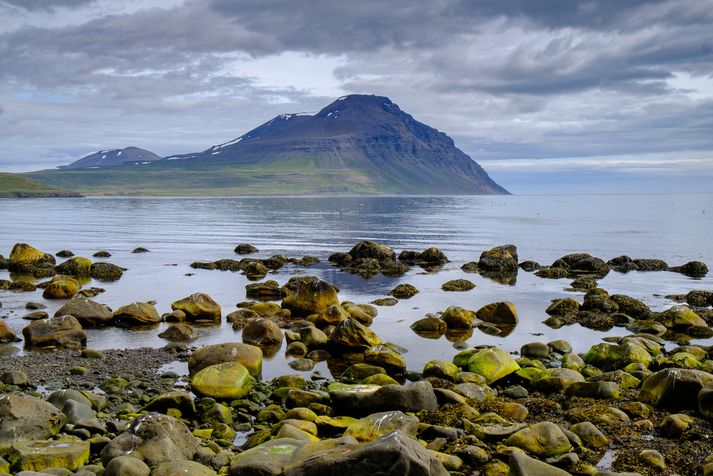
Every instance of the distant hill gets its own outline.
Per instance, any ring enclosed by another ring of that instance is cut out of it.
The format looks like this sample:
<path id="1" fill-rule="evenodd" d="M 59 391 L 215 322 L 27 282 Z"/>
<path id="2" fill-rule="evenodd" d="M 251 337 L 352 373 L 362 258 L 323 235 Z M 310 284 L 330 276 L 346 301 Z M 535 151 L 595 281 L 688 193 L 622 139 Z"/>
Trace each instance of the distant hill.
<path id="1" fill-rule="evenodd" d="M 42 183 L 17 175 L 5 173 L 0 173 L 0 198 L 20 198 L 43 197 L 80 197 L 81 195 L 75 192 L 69 192 L 56 189 Z"/>
<path id="2" fill-rule="evenodd" d="M 53 185 L 95 194 L 204 195 L 264 195 L 349 193 L 362 194 L 508 194 L 506 190 L 493 181 L 475 161 L 455 146 L 453 140 L 444 133 L 417 121 L 386 97 L 370 95 L 350 95 L 338 99 L 316 113 L 282 114 L 235 139 L 199 152 L 170 156 L 160 160 L 133 161 L 129 164 L 116 165 L 116 157 L 103 153 L 86 157 L 61 170 L 35 172 L 27 175 Z"/>
<path id="3" fill-rule="evenodd" d="M 99 151 L 86 156 L 68 165 L 60 167 L 68 169 L 85 168 L 107 167 L 130 164 L 135 165 L 154 161 L 161 160 L 160 156 L 150 151 L 136 147 L 129 147 L 122 149 L 115 149 Z"/>

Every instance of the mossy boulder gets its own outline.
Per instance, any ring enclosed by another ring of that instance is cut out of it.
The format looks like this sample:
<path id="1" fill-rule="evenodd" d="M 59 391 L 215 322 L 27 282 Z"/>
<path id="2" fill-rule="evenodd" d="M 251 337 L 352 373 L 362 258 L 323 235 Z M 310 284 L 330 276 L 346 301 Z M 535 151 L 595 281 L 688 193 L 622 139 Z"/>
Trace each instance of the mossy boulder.
<path id="1" fill-rule="evenodd" d="M 373 441 L 380 437 L 393 431 L 399 430 L 404 434 L 414 439 L 420 423 L 418 418 L 414 416 L 410 416 L 400 411 L 391 411 L 375 413 L 354 422 L 348 426 L 344 434 L 351 436 L 361 442 L 368 442 Z"/>
<path id="2" fill-rule="evenodd" d="M 396 254 L 392 248 L 372 241 L 362 241 L 356 244 L 348 253 L 353 260 L 363 259 L 365 258 L 376 259 L 377 261 L 394 260 L 396 259 Z"/>
<path id="3" fill-rule="evenodd" d="M 448 329 L 471 329 L 476 321 L 476 314 L 472 311 L 456 306 L 450 306 L 445 310 L 441 316 L 441 318 L 445 323 Z"/>
<path id="4" fill-rule="evenodd" d="M 450 292 L 463 292 L 471 290 L 477 286 L 474 283 L 466 279 L 455 279 L 447 282 L 442 285 L 442 290 Z"/>
<path id="5" fill-rule="evenodd" d="M 520 367 L 513 357 L 505 351 L 497 348 L 481 349 L 472 355 L 467 362 L 467 367 L 468 371 L 475 373 L 484 377 L 488 385 L 520 369 Z"/>
<path id="6" fill-rule="evenodd" d="M 609 267 L 607 263 L 601 259 L 593 256 L 587 253 L 574 253 L 562 257 L 552 263 L 551 268 L 559 268 L 568 270 L 572 274 L 594 274 L 598 276 L 605 276 L 609 271 Z"/>
<path id="7" fill-rule="evenodd" d="M 268 267 L 260 261 L 255 260 L 247 263 L 244 269 L 245 276 L 250 280 L 261 280 L 266 276 L 269 271 Z"/>
<path id="8" fill-rule="evenodd" d="M 258 318 L 247 323 L 242 332 L 242 339 L 244 343 L 262 347 L 278 346 L 282 344 L 284 337 L 282 331 L 276 323 L 269 319 L 265 318 Z"/>
<path id="9" fill-rule="evenodd" d="M 238 399 L 246 397 L 250 392 L 252 388 L 252 379 L 247 369 L 241 364 L 237 362 L 227 362 L 221 364 L 211 365 L 201 370 L 192 377 L 191 382 L 191 390 L 200 396 L 218 399 Z"/>
<path id="10" fill-rule="evenodd" d="M 234 252 L 238 254 L 250 254 L 255 253 L 259 251 L 255 246 L 247 243 L 240 243 L 235 247 Z"/>
<path id="11" fill-rule="evenodd" d="M 25 274 L 30 274 L 40 277 L 45 277 L 54 274 L 53 268 L 56 263 L 54 256 L 43 252 L 32 246 L 24 243 L 16 243 L 13 247 L 7 261 L 7 267 L 9 271 Z"/>
<path id="12" fill-rule="evenodd" d="M 86 346 L 87 336 L 78 320 L 69 314 L 64 316 L 57 316 L 46 319 L 35 321 L 23 329 L 23 334 L 26 346 L 31 347 L 54 347 L 79 348 Z"/>
<path id="13" fill-rule="evenodd" d="M 43 292 L 43 297 L 46 299 L 68 299 L 74 297 L 79 292 L 80 284 L 75 278 L 64 275 L 55 275 L 51 280 Z"/>
<path id="14" fill-rule="evenodd" d="M 489 250 L 482 252 L 477 265 L 479 270 L 485 271 L 508 272 L 517 271 L 518 267 L 518 262 L 517 247 L 512 244 L 508 244 L 495 247 Z"/>
<path id="15" fill-rule="evenodd" d="M 202 321 L 214 322 L 219 323 L 221 320 L 221 306 L 208 295 L 204 293 L 195 293 L 172 303 L 170 307 L 174 310 L 179 310 L 184 312 L 188 320 L 193 322 Z"/>
<path id="16" fill-rule="evenodd" d="M 566 435 L 556 424 L 549 422 L 540 422 L 523 429 L 513 434 L 504 441 L 508 445 L 520 448 L 532 454 L 542 457 L 552 457 L 561 455 L 566 453 L 570 450 L 572 445 Z"/>
<path id="17" fill-rule="evenodd" d="M 99 263 L 92 263 L 90 270 L 90 274 L 92 278 L 102 281 L 115 281 L 121 278 L 123 274 L 124 269 L 112 263 L 101 262 Z"/>
<path id="18" fill-rule="evenodd" d="M 8 458 L 15 470 L 40 472 L 46 469 L 55 468 L 64 468 L 71 471 L 75 471 L 87 464 L 90 454 L 90 443 L 86 441 L 74 441 L 37 440 L 33 441 L 19 441 L 14 444 Z"/>
<path id="19" fill-rule="evenodd" d="M 15 333 L 7 324 L 4 320 L 0 320 L 0 343 L 6 343 L 13 342 L 17 341 L 17 337 Z"/>
<path id="20" fill-rule="evenodd" d="M 576 299 L 572 298 L 564 298 L 562 299 L 557 299 L 552 302 L 545 311 L 548 315 L 557 316 L 562 316 L 573 313 L 577 313 L 579 311 L 580 305 Z"/>
<path id="21" fill-rule="evenodd" d="M 698 396 L 699 412 L 705 417 L 713 420 L 713 383 L 708 383 L 699 391 Z"/>
<path id="22" fill-rule="evenodd" d="M 500 326 L 516 326 L 519 321 L 517 311 L 513 303 L 505 301 L 506 302 L 497 302 L 486 305 L 480 308 L 476 313 L 476 317 L 482 321 Z"/>
<path id="23" fill-rule="evenodd" d="M 364 360 L 366 363 L 384 368 L 390 375 L 400 375 L 404 373 L 406 369 L 406 363 L 402 356 L 391 348 L 385 345 L 376 345 L 364 351 Z"/>
<path id="24" fill-rule="evenodd" d="M 679 369 L 669 368 L 654 373 L 644 380 L 639 396 L 641 402 L 660 407 L 676 409 L 699 409 L 698 394 L 704 386 L 713 384 L 713 374 L 698 370 L 690 369 Z"/>
<path id="25" fill-rule="evenodd" d="M 642 346 L 632 342 L 625 342 L 621 344 L 612 344 L 604 343 L 595 345 L 590 348 L 583 358 L 586 363 L 604 370 L 611 370 L 622 369 L 632 363 L 640 363 L 648 367 L 652 360 L 651 354 Z"/>
<path id="26" fill-rule="evenodd" d="M 313 314 L 324 315 L 328 307 L 334 305 L 339 305 L 339 301 L 336 288 L 327 282 L 319 280 L 313 281 L 298 281 L 294 292 L 286 297 L 282 303 L 282 307 L 291 311 L 292 316 L 299 318 L 303 318 Z"/>
<path id="27" fill-rule="evenodd" d="M 410 327 L 414 332 L 420 336 L 428 338 L 437 338 L 443 335 L 447 329 L 447 325 L 444 320 L 434 316 L 428 316 L 414 322 Z"/>
<path id="28" fill-rule="evenodd" d="M 192 341 L 198 337 L 194 329 L 190 325 L 183 323 L 176 323 L 171 325 L 158 335 L 158 337 L 172 341 L 185 342 Z"/>
<path id="29" fill-rule="evenodd" d="M 455 381 L 460 372 L 460 368 L 451 362 L 435 359 L 437 360 L 432 360 L 426 363 L 423 369 L 422 373 L 424 377 L 433 377 L 446 380 Z"/>
<path id="30" fill-rule="evenodd" d="M 398 299 L 408 299 L 416 295 L 419 291 L 413 285 L 409 284 L 398 284 L 389 294 Z"/>
<path id="31" fill-rule="evenodd" d="M 87 258 L 81 257 L 74 257 L 56 266 L 56 271 L 61 274 L 78 277 L 90 277 L 92 261 Z"/>
<path id="32" fill-rule="evenodd" d="M 610 296 L 611 300 L 615 302 L 618 306 L 618 311 L 631 317 L 638 320 L 648 319 L 651 315 L 651 310 L 648 305 L 641 301 L 626 295 L 616 294 Z"/>
<path id="33" fill-rule="evenodd" d="M 535 272 L 535 275 L 541 278 L 548 279 L 561 279 L 566 278 L 570 276 L 569 270 L 563 268 L 559 268 L 545 267 L 547 268 L 542 268 Z"/>
<path id="34" fill-rule="evenodd" d="M 690 277 L 699 278 L 705 277 L 709 270 L 706 264 L 700 261 L 692 261 L 684 264 L 684 265 L 673 267 L 671 267 L 667 270 L 674 272 L 680 273 Z"/>
<path id="35" fill-rule="evenodd" d="M 663 312 L 658 319 L 662 324 L 668 328 L 686 328 L 694 326 L 697 327 L 707 327 L 707 323 L 694 311 L 687 306 L 675 306 Z"/>
<path id="36" fill-rule="evenodd" d="M 161 318 L 153 304 L 145 302 L 136 302 L 122 306 L 114 311 L 114 320 L 121 325 L 130 326 L 147 326 L 156 325 L 161 322 Z"/>
<path id="37" fill-rule="evenodd" d="M 579 382 L 584 382 L 584 378 L 578 371 L 565 368 L 550 368 L 538 373 L 536 377 L 531 381 L 536 389 L 545 392 L 561 392 L 566 390 L 572 385 Z"/>
<path id="38" fill-rule="evenodd" d="M 0 454 L 5 454 L 9 451 L 13 444 L 21 439 L 32 440 L 46 439 L 55 436 L 63 426 L 66 418 L 62 412 L 52 404 L 38 398 L 18 393 L 7 393 L 0 396 Z"/>
<path id="39" fill-rule="evenodd" d="M 337 324 L 328 341 L 329 345 L 339 348 L 344 348 L 356 350 L 360 349 L 363 350 L 381 344 L 381 339 L 370 329 L 352 318 L 349 318 Z"/>
<path id="40" fill-rule="evenodd" d="M 205 346 L 198 349 L 192 353 L 188 360 L 188 366 L 189 374 L 193 375 L 205 368 L 212 365 L 229 362 L 238 362 L 244 366 L 249 372 L 252 377 L 259 378 L 261 374 L 263 358 L 263 352 L 259 347 L 252 345 L 236 342 L 225 343 Z"/>

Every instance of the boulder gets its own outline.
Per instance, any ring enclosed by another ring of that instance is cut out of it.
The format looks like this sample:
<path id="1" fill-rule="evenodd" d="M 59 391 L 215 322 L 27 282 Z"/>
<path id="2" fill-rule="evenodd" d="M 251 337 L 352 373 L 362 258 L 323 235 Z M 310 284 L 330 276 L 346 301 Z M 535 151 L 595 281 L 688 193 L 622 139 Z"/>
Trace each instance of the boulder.
<path id="1" fill-rule="evenodd" d="M 428 316 L 414 322 L 410 327 L 414 332 L 420 336 L 428 338 L 437 338 L 443 335 L 447 329 L 447 325 L 444 320 L 434 316 Z"/>
<path id="2" fill-rule="evenodd" d="M 88 463 L 90 454 L 90 445 L 88 441 L 65 441 L 43 440 L 35 440 L 33 441 L 19 441 L 14 444 L 8 458 L 15 468 L 22 471 L 34 471 L 39 472 L 52 468 L 64 468 L 73 472 Z"/>
<path id="3" fill-rule="evenodd" d="M 382 436 L 397 430 L 401 431 L 405 435 L 415 439 L 420 422 L 418 418 L 414 416 L 410 416 L 400 411 L 383 412 L 375 413 L 355 421 L 348 426 L 343 435 L 353 436 L 357 441 L 364 442 L 368 442 L 373 441 Z"/>
<path id="4" fill-rule="evenodd" d="M 592 346 L 584 356 L 584 361 L 589 364 L 604 370 L 613 370 L 622 369 L 632 363 L 640 363 L 647 367 L 651 363 L 652 358 L 648 351 L 642 346 L 629 341 L 621 344 L 613 344 L 603 343 Z"/>
<path id="5" fill-rule="evenodd" d="M 191 384 L 191 388 L 193 392 L 201 396 L 219 399 L 239 399 L 248 395 L 252 388 L 252 379 L 247 369 L 241 364 L 237 362 L 227 362 L 209 366 L 199 371 L 192 377 Z"/>
<path id="6" fill-rule="evenodd" d="M 707 323 L 694 311 L 687 306 L 675 306 L 660 314 L 659 321 L 668 328 L 682 328 L 684 329 L 692 326 L 707 327 Z"/>
<path id="7" fill-rule="evenodd" d="M 131 456 L 122 455 L 111 459 L 106 466 L 104 476 L 150 476 L 151 470 L 148 465 L 141 460 Z"/>
<path id="8" fill-rule="evenodd" d="M 548 315 L 555 316 L 563 316 L 568 314 L 577 313 L 579 310 L 580 306 L 579 302 L 575 299 L 571 298 L 565 298 L 561 299 L 557 299 L 552 302 L 545 311 Z"/>
<path id="9" fill-rule="evenodd" d="M 65 275 L 54 275 L 48 285 L 43 292 L 43 297 L 47 299 L 66 299 L 74 297 L 79 292 L 80 284 L 76 279 Z"/>
<path id="10" fill-rule="evenodd" d="M 22 243 L 16 243 L 13 247 L 7 261 L 7 267 L 9 271 L 22 274 L 30 274 L 39 277 L 52 276 L 55 272 L 53 268 L 56 263 L 55 258 L 51 255 L 43 252 L 30 245 Z"/>
<path id="11" fill-rule="evenodd" d="M 553 423 L 549 422 L 540 422 L 516 432 L 506 439 L 505 443 L 508 445 L 518 447 L 532 454 L 542 457 L 550 457 L 562 455 L 570 451 L 572 445 L 567 437 L 560 427 Z"/>
<path id="12" fill-rule="evenodd" d="M 340 349 L 365 350 L 368 348 L 381 344 L 380 338 L 370 329 L 352 318 L 348 318 L 338 323 L 330 336 L 328 342 L 330 346 Z"/>
<path id="13" fill-rule="evenodd" d="M 709 419 L 713 419 L 713 382 L 711 382 L 702 387 L 698 394 L 698 400 L 699 410 L 701 414 L 705 417 Z"/>
<path id="14" fill-rule="evenodd" d="M 506 351 L 496 348 L 489 348 L 480 350 L 471 356 L 467 361 L 467 367 L 468 371 L 475 373 L 484 377 L 488 385 L 520 369 L 520 367 L 513 357 L 509 355 Z"/>
<path id="15" fill-rule="evenodd" d="M 396 255 L 393 249 L 387 246 L 371 241 L 361 241 L 354 246 L 348 253 L 353 260 L 363 259 L 365 258 L 376 259 L 377 261 L 392 260 L 396 260 Z"/>
<path id="16" fill-rule="evenodd" d="M 439 249 L 435 247 L 430 247 L 418 254 L 415 258 L 415 262 L 421 264 L 425 265 L 434 266 L 442 265 L 448 262 L 449 260 L 445 254 Z"/>
<path id="17" fill-rule="evenodd" d="M 70 315 L 74 316 L 80 323 L 84 327 L 96 327 L 109 324 L 112 322 L 114 316 L 112 311 L 106 306 L 89 299 L 72 299 L 62 306 L 55 314 L 55 316 Z"/>
<path id="18" fill-rule="evenodd" d="M 78 428 L 82 428 L 94 433 L 106 433 L 106 425 L 97 418 L 97 414 L 92 407 L 92 402 L 83 394 L 76 390 L 70 389 L 55 391 L 48 397 L 48 401 L 60 410 L 66 417 L 66 423 L 73 425 Z"/>
<path id="19" fill-rule="evenodd" d="M 208 295 L 204 293 L 194 293 L 194 294 L 174 302 L 171 305 L 171 309 L 183 311 L 189 321 L 206 321 L 218 323 L 221 321 L 221 306 Z"/>
<path id="20" fill-rule="evenodd" d="M 34 321 L 23 329 L 23 335 L 25 339 L 25 345 L 32 347 L 63 347 L 74 348 L 85 347 L 87 338 L 86 334 L 78 320 L 69 314 L 64 316 L 57 316 L 44 320 Z"/>
<path id="21" fill-rule="evenodd" d="M 116 265 L 109 263 L 102 262 L 98 263 L 92 263 L 90 270 L 90 274 L 92 278 L 102 281 L 115 281 L 121 278 L 123 274 L 124 269 Z"/>
<path id="22" fill-rule="evenodd" d="M 0 344 L 12 342 L 16 342 L 18 339 L 16 335 L 13 330 L 9 327 L 5 321 L 0 319 Z"/>
<path id="23" fill-rule="evenodd" d="M 382 386 L 374 385 L 351 385 L 339 383 L 332 384 L 327 388 L 333 404 L 340 414 L 344 414 L 352 416 L 367 415 L 375 412 L 386 411 L 394 411 L 413 412 L 422 410 L 435 411 L 438 407 L 436 396 L 430 383 L 426 381 L 421 381 L 404 385 L 397 385 L 391 384 Z"/>
<path id="24" fill-rule="evenodd" d="M 269 319 L 265 318 L 259 318 L 250 321 L 246 324 L 242 332 L 242 339 L 244 343 L 262 347 L 278 346 L 282 344 L 284 336 L 282 331 L 276 323 Z"/>
<path id="25" fill-rule="evenodd" d="M 180 415 L 185 418 L 193 418 L 196 413 L 196 408 L 193 399 L 188 392 L 181 391 L 173 391 L 156 396 L 141 410 L 148 412 L 156 412 L 166 414 L 171 410 L 180 412 Z"/>
<path id="26" fill-rule="evenodd" d="M 182 323 L 177 323 L 171 325 L 162 332 L 158 334 L 158 337 L 172 341 L 185 342 L 192 341 L 198 337 L 194 329 L 190 325 Z"/>
<path id="27" fill-rule="evenodd" d="M 590 255 L 586 253 L 574 253 L 562 257 L 554 262 L 551 266 L 551 268 L 567 269 L 572 274 L 594 274 L 598 276 L 605 276 L 609 271 L 609 267 L 607 263 L 601 259 Z"/>
<path id="28" fill-rule="evenodd" d="M 156 325 L 161 322 L 161 318 L 154 306 L 152 304 L 144 302 L 135 302 L 121 307 L 114 311 L 114 320 L 121 325 L 132 326 L 147 326 Z"/>
<path id="29" fill-rule="evenodd" d="M 639 396 L 641 402 L 660 407 L 675 409 L 699 409 L 698 395 L 703 387 L 713 383 L 713 374 L 698 370 L 669 368 L 654 373 L 644 380 Z"/>
<path id="30" fill-rule="evenodd" d="M 409 284 L 398 284 L 389 294 L 398 299 L 408 299 L 416 295 L 419 291 L 413 285 Z"/>
<path id="31" fill-rule="evenodd" d="M 259 251 L 255 246 L 247 243 L 240 243 L 235 247 L 234 252 L 241 255 L 245 254 L 249 254 L 256 253 Z"/>
<path id="32" fill-rule="evenodd" d="M 53 405 L 41 399 L 18 393 L 9 393 L 0 396 L 0 454 L 5 454 L 15 442 L 22 440 L 38 440 L 50 438 L 58 433 L 64 424 L 65 416 Z"/>
<path id="33" fill-rule="evenodd" d="M 651 313 L 650 307 L 641 301 L 625 295 L 614 294 L 610 296 L 611 300 L 615 302 L 618 306 L 618 311 L 635 319 L 640 320 L 648 319 L 650 317 Z"/>
<path id="34" fill-rule="evenodd" d="M 87 258 L 81 257 L 74 257 L 56 266 L 57 273 L 70 276 L 79 277 L 90 277 L 92 261 Z"/>
<path id="35" fill-rule="evenodd" d="M 259 378 L 262 370 L 263 352 L 259 347 L 247 344 L 235 342 L 204 346 L 193 352 L 188 360 L 188 369 L 191 376 L 209 366 L 222 363 L 231 362 L 237 362 L 243 365 L 253 377 Z"/>
<path id="36" fill-rule="evenodd" d="M 195 461 L 175 461 L 162 463 L 156 467 L 151 476 L 175 476 L 179 475 L 202 476 L 214 476 L 217 474 L 213 469 L 206 466 Z"/>
<path id="37" fill-rule="evenodd" d="M 516 326 L 519 321 L 516 309 L 513 303 L 505 301 L 507 302 L 497 302 L 486 305 L 479 309 L 476 313 L 476 317 L 482 321 L 500 326 Z"/>
<path id="38" fill-rule="evenodd" d="M 456 306 L 450 306 L 445 310 L 441 316 L 441 318 L 446 325 L 448 329 L 470 329 L 473 327 L 476 320 L 476 314 L 472 311 Z"/>
<path id="39" fill-rule="evenodd" d="M 699 278 L 705 277 L 709 270 L 706 264 L 700 261 L 691 261 L 683 265 L 674 267 L 671 267 L 667 270 L 674 272 L 680 273 L 690 277 Z"/>
<path id="40" fill-rule="evenodd" d="M 584 445 L 588 448 L 597 450 L 605 447 L 609 445 L 609 440 L 595 425 L 588 421 L 573 424 L 569 429 L 569 430 L 579 437 Z"/>
<path id="41" fill-rule="evenodd" d="M 478 262 L 478 268 L 483 271 L 508 272 L 517 271 L 518 267 L 518 258 L 516 245 L 508 244 L 495 247 L 482 253 Z"/>
<path id="42" fill-rule="evenodd" d="M 509 464 L 510 469 L 508 476 L 568 476 L 571 474 L 566 471 L 528 456 L 522 451 L 512 451 L 510 455 Z"/>
<path id="43" fill-rule="evenodd" d="M 466 279 L 455 279 L 447 282 L 442 285 L 442 290 L 450 292 L 463 292 L 468 291 L 473 289 L 477 286 L 470 281 Z"/>
<path id="44" fill-rule="evenodd" d="M 261 280 L 266 276 L 269 271 L 268 267 L 263 263 L 259 261 L 250 261 L 244 268 L 244 272 L 247 279 L 252 280 Z"/>
<path id="45" fill-rule="evenodd" d="M 287 296 L 282 303 L 282 307 L 291 311 L 292 316 L 300 318 L 306 317 L 312 314 L 324 315 L 328 307 L 332 305 L 339 305 L 337 290 L 330 284 L 320 280 L 316 281 L 298 281 L 296 288 L 293 294 Z"/>
<path id="46" fill-rule="evenodd" d="M 101 452 L 101 459 L 105 466 L 114 458 L 128 455 L 146 463 L 149 467 L 155 467 L 162 463 L 175 461 L 192 460 L 198 451 L 199 442 L 186 425 L 176 418 L 156 413 L 147 413 L 136 418 L 128 429 L 109 442 Z"/>

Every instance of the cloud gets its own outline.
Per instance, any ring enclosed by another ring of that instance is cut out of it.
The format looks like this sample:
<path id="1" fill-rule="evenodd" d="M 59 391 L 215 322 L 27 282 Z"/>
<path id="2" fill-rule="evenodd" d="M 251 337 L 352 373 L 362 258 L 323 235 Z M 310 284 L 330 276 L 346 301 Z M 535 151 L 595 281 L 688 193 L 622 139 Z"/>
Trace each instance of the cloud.
<path id="1" fill-rule="evenodd" d="M 16 8 L 29 11 L 52 11 L 64 7 L 74 8 L 87 5 L 95 2 L 97 0 L 0 0 L 0 6 L 5 5 Z"/>

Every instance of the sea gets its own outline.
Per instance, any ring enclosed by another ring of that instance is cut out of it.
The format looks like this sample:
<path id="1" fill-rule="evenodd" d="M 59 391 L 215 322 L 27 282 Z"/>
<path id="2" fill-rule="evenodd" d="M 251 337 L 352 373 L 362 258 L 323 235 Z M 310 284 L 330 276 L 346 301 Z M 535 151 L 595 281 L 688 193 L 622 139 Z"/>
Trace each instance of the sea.
<path id="1" fill-rule="evenodd" d="M 516 244 L 520 260 L 533 260 L 545 265 L 566 254 L 584 251 L 605 260 L 618 256 L 665 259 L 672 266 L 699 259 L 713 268 L 713 193 L 669 194 L 646 194 L 463 196 L 277 197 L 177 198 L 121 197 L 66 199 L 0 199 L 0 253 L 7 257 L 14 244 L 23 241 L 51 254 L 64 249 L 89 258 L 98 250 L 108 250 L 112 256 L 105 260 L 127 269 L 119 281 L 86 283 L 106 290 L 93 299 L 114 308 L 136 301 L 155 301 L 159 313 L 170 312 L 172 302 L 196 292 L 207 293 L 221 304 L 224 316 L 245 300 L 246 278 L 238 272 L 192 269 L 190 263 L 225 258 L 241 259 L 233 250 L 238 243 L 250 243 L 260 249 L 255 258 L 282 254 L 290 257 L 317 256 L 322 262 L 309 268 L 290 264 L 267 278 L 283 283 L 295 275 L 314 275 L 338 286 L 340 299 L 364 304 L 386 296 L 399 283 L 412 283 L 420 293 L 391 307 L 381 307 L 371 327 L 383 340 L 403 347 L 408 370 L 420 371 L 430 359 L 450 360 L 464 346 L 493 345 L 515 353 L 524 343 L 567 339 L 580 354 L 607 336 L 627 335 L 623 327 L 601 332 L 574 325 L 554 330 L 543 323 L 550 300 L 566 297 L 582 299 L 583 293 L 568 290 L 571 279 L 544 279 L 520 270 L 515 283 L 506 284 L 460 270 L 464 262 L 477 261 L 482 251 L 503 244 Z M 393 247 L 396 252 L 438 247 L 451 259 L 438 273 L 415 267 L 401 277 L 378 276 L 367 279 L 338 270 L 326 260 L 332 252 L 347 251 L 360 240 L 372 240 Z M 427 339 L 414 334 L 409 325 L 430 313 L 436 314 L 453 305 L 475 310 L 496 300 L 514 302 L 521 322 L 508 336 L 494 336 L 477 330 L 465 342 L 454 343 L 445 338 Z M 677 304 L 665 296 L 697 289 L 713 291 L 713 271 L 700 280 L 671 272 L 611 272 L 598 284 L 612 293 L 626 294 L 646 302 L 653 310 L 663 310 Z M 112 327 L 87 330 L 89 347 L 99 349 L 162 347 L 168 342 L 158 337 L 165 324 L 151 330 L 131 330 Z M 43 300 L 40 290 L 26 294 L 0 290 L 0 315 L 19 334 L 29 322 L 22 319 L 27 301 L 45 302 L 51 316 L 64 302 Z M 197 328 L 199 337 L 193 346 L 242 340 L 240 333 L 224 321 L 220 326 Z M 291 369 L 283 348 L 263 362 L 264 378 L 295 372 Z M 469 292 L 443 292 L 440 285 L 457 277 L 472 280 L 477 286 Z M 317 363 L 315 369 L 328 378 L 330 370 L 326 362 Z M 147 247 L 149 253 L 131 253 L 136 247 Z M 20 343 L 4 345 L 17 347 L 17 353 L 27 352 Z M 175 364 L 174 371 L 185 372 L 184 364 Z M 0 279 L 8 279 L 8 272 L 2 269 Z M 712 345 L 712 340 L 695 342 Z"/>

